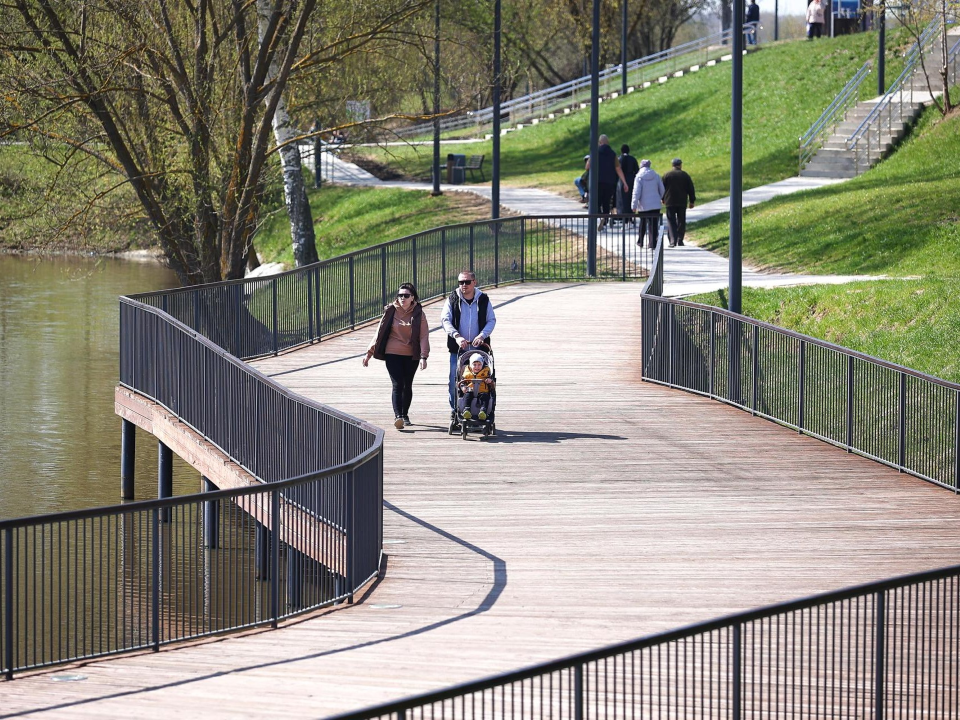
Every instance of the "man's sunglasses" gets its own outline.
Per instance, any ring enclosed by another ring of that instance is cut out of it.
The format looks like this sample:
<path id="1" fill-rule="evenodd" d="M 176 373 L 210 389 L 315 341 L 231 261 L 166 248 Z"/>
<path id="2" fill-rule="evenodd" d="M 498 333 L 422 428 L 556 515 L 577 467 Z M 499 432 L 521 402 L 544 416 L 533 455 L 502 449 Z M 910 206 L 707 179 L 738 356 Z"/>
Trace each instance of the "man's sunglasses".
<path id="1" fill-rule="evenodd" d="M 459 280 L 458 278 L 458 284 L 463 285 L 468 285 L 473 283 L 473 280 L 469 279 L 463 280 Z"/>
<path id="2" fill-rule="evenodd" d="M 412 297 L 413 296 L 409 293 L 399 293 L 398 292 L 397 297 L 403 299 Z"/>

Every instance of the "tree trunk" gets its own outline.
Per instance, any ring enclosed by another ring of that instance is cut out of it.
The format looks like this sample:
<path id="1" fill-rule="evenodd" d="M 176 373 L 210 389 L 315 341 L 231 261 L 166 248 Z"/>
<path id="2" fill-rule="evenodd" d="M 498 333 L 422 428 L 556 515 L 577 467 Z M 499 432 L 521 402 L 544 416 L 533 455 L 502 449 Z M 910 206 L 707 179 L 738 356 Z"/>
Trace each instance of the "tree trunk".
<path id="1" fill-rule="evenodd" d="M 280 148 L 279 152 L 281 161 L 285 201 L 290 222 L 293 253 L 296 266 L 307 265 L 318 261 L 312 215 L 302 171 L 301 155 L 297 143 L 292 141 L 298 134 L 292 126 L 282 93 L 278 99 L 272 125 L 276 142 Z M 267 41 L 264 36 L 268 20 L 273 9 L 269 0 L 257 0 L 260 36 L 260 43 Z M 276 68 L 271 66 L 268 76 L 269 83 L 276 75 Z"/>

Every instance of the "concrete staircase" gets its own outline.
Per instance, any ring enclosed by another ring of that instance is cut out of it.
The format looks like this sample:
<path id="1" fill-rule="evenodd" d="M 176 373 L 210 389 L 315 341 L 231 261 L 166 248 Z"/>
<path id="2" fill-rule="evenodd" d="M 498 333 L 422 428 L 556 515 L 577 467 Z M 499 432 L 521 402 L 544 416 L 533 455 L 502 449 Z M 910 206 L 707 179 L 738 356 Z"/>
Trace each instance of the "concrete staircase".
<path id="1" fill-rule="evenodd" d="M 924 59 L 930 76 L 930 88 L 919 66 L 899 91 L 888 97 L 893 113 L 885 111 L 871 123 L 870 138 L 870 153 L 858 152 L 847 147 L 848 140 L 884 96 L 860 102 L 850 108 L 841 121 L 800 173 L 801 177 L 852 178 L 867 171 L 894 148 L 917 119 L 925 106 L 932 104 L 933 100 L 931 89 L 938 95 L 944 90 L 938 72 L 942 62 L 938 46 Z M 948 34 L 950 47 L 960 36 L 960 28 L 952 28 Z"/>

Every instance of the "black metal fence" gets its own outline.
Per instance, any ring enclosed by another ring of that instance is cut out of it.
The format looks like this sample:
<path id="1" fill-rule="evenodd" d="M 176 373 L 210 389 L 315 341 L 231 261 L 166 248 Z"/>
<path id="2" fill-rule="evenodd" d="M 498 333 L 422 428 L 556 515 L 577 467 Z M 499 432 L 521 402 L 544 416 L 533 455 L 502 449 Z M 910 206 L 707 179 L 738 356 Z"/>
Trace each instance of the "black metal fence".
<path id="1" fill-rule="evenodd" d="M 587 237 L 590 222 L 598 222 L 598 216 L 574 215 L 566 216 L 517 217 L 449 226 L 433 229 L 274 276 L 225 282 L 138 295 L 131 298 L 162 310 L 202 334 L 236 357 L 252 358 L 280 352 L 356 326 L 379 316 L 402 282 L 414 282 L 422 301 L 440 297 L 454 289 L 459 271 L 472 268 L 481 286 L 493 286 L 519 281 L 577 281 L 587 279 Z M 605 232 L 598 233 L 597 276 L 601 279 L 645 279 L 653 251 L 637 246 L 638 226 L 614 219 Z"/>
<path id="2" fill-rule="evenodd" d="M 724 402 L 955 491 L 960 487 L 960 385 L 718 308 L 662 297 L 663 273 L 661 253 L 642 295 L 643 379 L 692 392 Z"/>
<path id="3" fill-rule="evenodd" d="M 337 716 L 334 720 L 365 720 L 369 718 L 479 720 L 547 718 L 554 720 L 665 718 L 730 719 L 957 717 L 960 712 L 960 565 L 797 600 L 686 627 L 400 701 Z"/>

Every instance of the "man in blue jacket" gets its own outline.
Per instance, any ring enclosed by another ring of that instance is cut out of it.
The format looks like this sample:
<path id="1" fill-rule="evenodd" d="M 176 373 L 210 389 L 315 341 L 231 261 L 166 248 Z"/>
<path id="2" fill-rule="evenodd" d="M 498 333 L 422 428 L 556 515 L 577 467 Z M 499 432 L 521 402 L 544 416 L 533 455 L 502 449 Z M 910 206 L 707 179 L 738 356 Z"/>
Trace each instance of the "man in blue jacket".
<path id="1" fill-rule="evenodd" d="M 458 352 L 471 346 L 490 345 L 490 337 L 496 325 L 496 317 L 488 296 L 477 287 L 475 274 L 471 271 L 465 270 L 458 275 L 458 288 L 446 299 L 441 318 L 442 326 L 447 335 L 447 344 L 450 355 L 449 386 L 449 399 L 451 410 L 451 419 L 456 421 L 456 376 Z"/>

